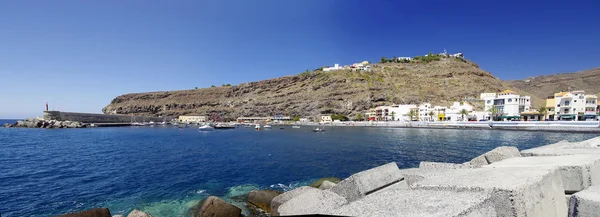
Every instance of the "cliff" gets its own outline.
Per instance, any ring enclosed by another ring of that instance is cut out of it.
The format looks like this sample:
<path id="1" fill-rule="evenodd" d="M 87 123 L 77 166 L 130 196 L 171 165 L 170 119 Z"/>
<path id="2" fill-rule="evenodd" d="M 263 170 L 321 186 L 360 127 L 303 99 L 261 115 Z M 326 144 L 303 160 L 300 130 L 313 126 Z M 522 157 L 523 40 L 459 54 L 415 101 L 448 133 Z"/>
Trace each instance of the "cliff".
<path id="1" fill-rule="evenodd" d="M 438 105 L 448 105 L 455 101 L 464 100 L 477 101 L 481 92 L 498 92 L 512 87 L 482 69 L 470 61 L 453 58 L 444 58 L 428 63 L 391 63 L 375 64 L 370 72 L 362 71 L 341 70 L 328 72 L 319 71 L 307 72 L 297 75 L 241 84 L 233 86 L 205 88 L 201 89 L 127 94 L 117 97 L 103 109 L 103 113 L 131 114 L 157 116 L 174 116 L 192 114 L 217 114 L 224 118 L 235 118 L 241 116 L 260 116 L 283 115 L 315 116 L 319 114 L 332 113 L 347 114 L 350 118 L 359 113 L 367 112 L 370 107 L 394 103 L 401 104 L 429 102 Z M 533 101 L 540 101 L 535 96 Z"/>

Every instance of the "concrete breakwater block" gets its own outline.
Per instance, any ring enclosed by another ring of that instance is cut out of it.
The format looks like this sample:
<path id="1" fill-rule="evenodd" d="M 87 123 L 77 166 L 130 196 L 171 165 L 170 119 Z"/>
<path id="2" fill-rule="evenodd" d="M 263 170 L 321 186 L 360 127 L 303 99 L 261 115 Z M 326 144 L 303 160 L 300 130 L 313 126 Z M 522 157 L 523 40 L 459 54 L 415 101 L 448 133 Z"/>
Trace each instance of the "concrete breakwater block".
<path id="1" fill-rule="evenodd" d="M 469 162 L 472 167 L 480 167 L 486 165 L 506 159 L 516 157 L 521 157 L 521 154 L 517 148 L 512 146 L 502 146 L 494 149 L 479 156 L 474 158 Z"/>
<path id="2" fill-rule="evenodd" d="M 570 197 L 569 206 L 569 212 L 568 217 L 595 217 L 600 215 L 600 186 L 592 186 L 592 187 L 574 194 Z"/>
<path id="3" fill-rule="evenodd" d="M 323 181 L 319 187 L 319 189 L 323 190 L 327 190 L 333 188 L 336 184 L 332 182 L 326 180 L 324 181 Z"/>
<path id="4" fill-rule="evenodd" d="M 534 148 L 521 151 L 522 156 L 556 156 L 563 155 L 586 154 L 600 154 L 600 137 L 596 137 L 591 139 L 579 142 L 574 142 L 572 143 L 565 140 L 556 143 Z"/>
<path id="5" fill-rule="evenodd" d="M 307 186 L 303 186 L 286 192 L 275 197 L 271 200 L 271 215 L 274 216 L 279 216 L 278 208 L 283 204 L 295 197 L 304 193 L 310 192 L 313 191 L 320 191 L 319 189 Z"/>
<path id="6" fill-rule="evenodd" d="M 408 169 L 401 169 L 399 172 L 403 178 L 403 181 L 399 182 L 398 184 L 405 182 L 407 186 L 409 186 L 417 182 L 425 179 L 431 177 L 436 176 L 440 174 L 450 172 L 455 170 L 441 169 L 437 168 L 433 169 L 415 168 L 410 168 Z M 463 169 L 455 169 L 458 170 L 465 170 Z"/>
<path id="7" fill-rule="evenodd" d="M 439 162 L 430 162 L 422 161 L 424 162 L 420 162 L 419 167 L 421 169 L 466 169 L 471 168 L 470 162 L 469 162 L 462 164 L 449 163 Z"/>
<path id="8" fill-rule="evenodd" d="M 527 157 L 519 158 L 513 158 L 491 164 L 483 167 L 491 167 L 495 168 L 508 167 L 522 167 L 526 168 L 533 167 L 557 167 L 561 176 L 563 185 L 566 192 L 575 192 L 583 190 L 593 185 L 600 184 L 600 155 L 588 154 L 582 154 L 580 155 L 550 156 Z"/>
<path id="9" fill-rule="evenodd" d="M 567 209 L 564 191 L 560 175 L 557 169 L 534 167 L 532 168 L 483 168 L 459 170 L 447 170 L 437 175 L 431 176 L 412 184 L 410 187 L 414 189 L 433 190 L 442 190 L 459 192 L 470 191 L 492 191 L 491 196 L 494 203 L 495 210 L 498 216 L 567 216 Z"/>
<path id="10" fill-rule="evenodd" d="M 466 216 L 493 217 L 497 216 L 491 196 L 491 193 L 486 191 L 474 192 L 465 191 L 460 192 L 425 190 L 389 190 L 391 191 L 378 192 L 343 206 L 331 212 L 332 215 L 351 216 L 395 216 L 418 217 L 461 217 Z"/>
<path id="11" fill-rule="evenodd" d="M 337 194 L 327 190 L 317 190 L 315 191 L 307 191 L 303 193 L 292 198 L 277 208 L 278 215 L 286 216 L 287 215 L 297 215 L 320 214 L 325 214 L 329 213 L 347 203 L 346 199 L 342 197 Z"/>
<path id="12" fill-rule="evenodd" d="M 330 189 L 333 192 L 345 198 L 350 202 L 381 189 L 402 181 L 403 177 L 399 172 L 400 171 L 395 162 L 393 162 L 354 174 L 348 178 L 343 180 Z"/>
<path id="13" fill-rule="evenodd" d="M 79 212 L 69 213 L 57 216 L 58 217 L 111 217 L 111 215 L 109 209 L 105 208 L 95 208 L 97 209 L 84 210 L 86 211 Z"/>

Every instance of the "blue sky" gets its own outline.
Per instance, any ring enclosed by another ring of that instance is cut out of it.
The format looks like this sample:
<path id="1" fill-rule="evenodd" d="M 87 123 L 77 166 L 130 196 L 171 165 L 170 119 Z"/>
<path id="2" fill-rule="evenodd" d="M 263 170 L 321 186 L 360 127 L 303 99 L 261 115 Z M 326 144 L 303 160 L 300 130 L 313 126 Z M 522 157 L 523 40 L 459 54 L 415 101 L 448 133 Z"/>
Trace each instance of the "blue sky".
<path id="1" fill-rule="evenodd" d="M 382 56 L 413 56 L 433 52 L 460 52 L 501 79 L 518 79 L 536 75 L 578 71 L 600 66 L 600 33 L 598 11 L 600 2 L 588 1 L 535 2 L 511 1 L 418 1 L 300 0 L 258 0 L 254 1 L 200 0 L 185 1 L 129 0 L 81 1 L 77 0 L 35 1 L 24 0 L 20 1 L 0 1 L 0 82 L 2 89 L 0 100 L 0 118 L 21 118 L 40 115 L 46 101 L 52 109 L 68 111 L 98 112 L 115 97 L 124 93 L 184 89 L 229 83 L 234 84 L 296 74 L 305 70 L 335 63 L 347 64 L 364 60 L 376 61 Z"/>

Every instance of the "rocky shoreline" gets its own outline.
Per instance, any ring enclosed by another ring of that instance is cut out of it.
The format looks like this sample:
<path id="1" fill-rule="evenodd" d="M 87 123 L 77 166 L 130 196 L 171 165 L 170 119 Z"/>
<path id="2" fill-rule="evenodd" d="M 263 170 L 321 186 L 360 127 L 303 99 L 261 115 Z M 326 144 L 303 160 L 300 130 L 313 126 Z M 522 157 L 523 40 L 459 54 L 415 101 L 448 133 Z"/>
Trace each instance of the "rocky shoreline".
<path id="1" fill-rule="evenodd" d="M 463 163 L 421 162 L 418 168 L 401 169 L 393 162 L 354 174 L 345 179 L 324 178 L 308 186 L 304 186 L 285 192 L 269 190 L 253 190 L 244 199 L 250 211 L 246 216 L 278 216 L 318 214 L 344 216 L 479 216 L 487 217 L 498 216 L 569 216 L 576 217 L 595 216 L 600 210 L 600 136 L 581 142 L 562 141 L 557 143 L 521 151 L 513 146 L 501 146 Z M 188 216 L 198 217 L 211 216 L 244 216 L 241 209 L 217 197 L 210 196 L 189 210 Z M 134 209 L 127 217 L 148 217 L 152 215 Z M 78 215 L 74 213 L 64 216 L 96 216 L 111 217 L 107 209 L 100 215 Z"/>
<path id="2" fill-rule="evenodd" d="M 83 123 L 75 121 L 63 121 L 51 120 L 47 120 L 40 118 L 26 118 L 28 119 L 18 121 L 13 124 L 7 123 L 3 124 L 5 128 L 44 128 L 48 129 L 59 128 L 83 128 L 88 127 L 88 124 Z"/>

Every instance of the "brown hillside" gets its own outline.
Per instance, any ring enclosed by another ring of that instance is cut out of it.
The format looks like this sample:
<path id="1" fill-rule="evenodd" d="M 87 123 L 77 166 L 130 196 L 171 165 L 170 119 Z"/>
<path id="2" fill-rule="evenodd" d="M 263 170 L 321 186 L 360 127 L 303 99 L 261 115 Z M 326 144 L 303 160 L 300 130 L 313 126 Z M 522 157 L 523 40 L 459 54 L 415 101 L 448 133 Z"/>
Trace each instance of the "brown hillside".
<path id="1" fill-rule="evenodd" d="M 449 105 L 452 101 L 465 100 L 476 101 L 482 92 L 498 92 L 511 87 L 489 73 L 480 69 L 476 64 L 453 58 L 442 58 L 441 60 L 428 63 L 395 63 L 375 64 L 371 72 L 342 70 L 329 72 L 319 71 L 243 84 L 227 87 L 219 87 L 189 90 L 126 94 L 116 98 L 102 110 L 106 113 L 131 114 L 161 116 L 175 116 L 189 114 L 218 114 L 223 117 L 286 115 L 313 116 L 325 113 L 340 113 L 353 117 L 357 114 L 366 112 L 370 107 L 387 104 L 414 103 L 430 102 L 436 105 Z M 542 101 L 534 97 L 533 101 Z M 528 93 L 516 90 L 524 94 Z"/>
<path id="2" fill-rule="evenodd" d="M 572 90 L 583 90 L 591 94 L 596 94 L 600 93 L 600 68 L 595 68 L 593 69 L 572 73 L 568 73 L 540 76 L 523 80 L 514 80 L 506 81 L 506 83 L 520 90 L 528 92 L 539 98 L 544 99 L 548 96 L 550 96 L 557 92 Z"/>

